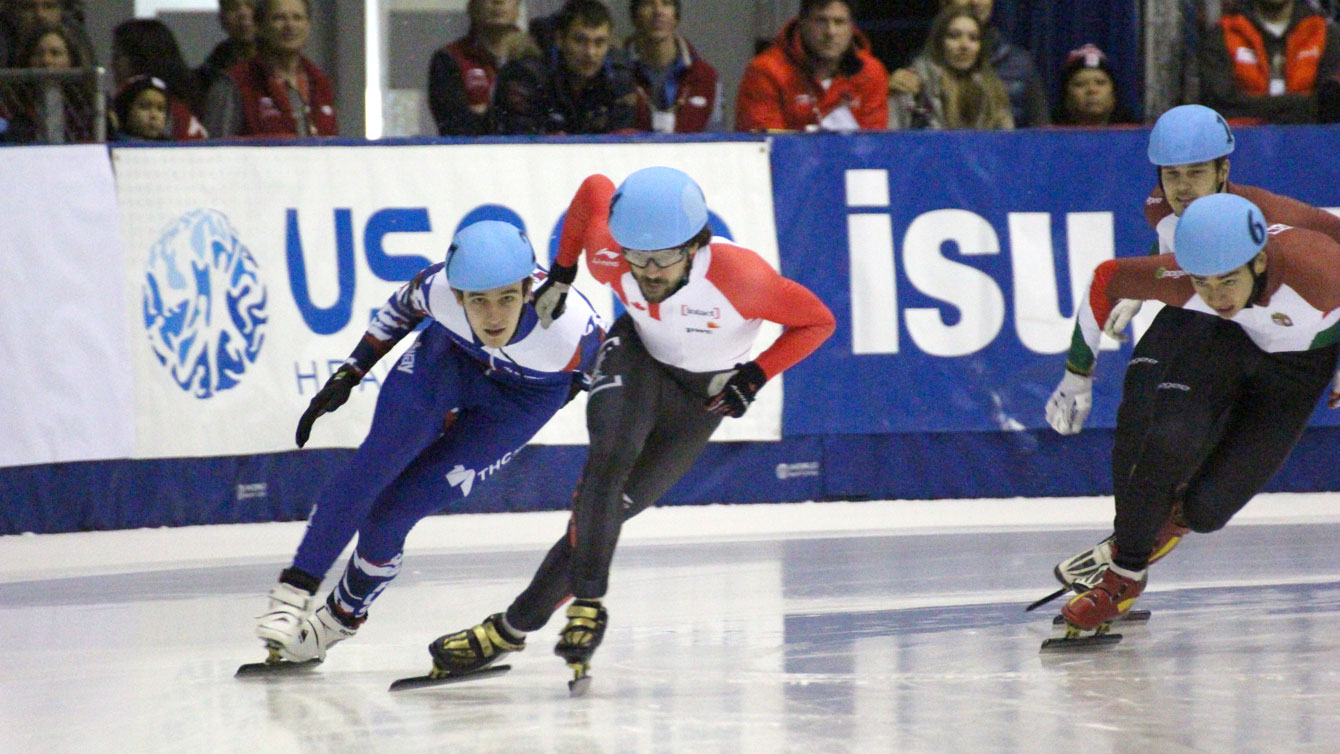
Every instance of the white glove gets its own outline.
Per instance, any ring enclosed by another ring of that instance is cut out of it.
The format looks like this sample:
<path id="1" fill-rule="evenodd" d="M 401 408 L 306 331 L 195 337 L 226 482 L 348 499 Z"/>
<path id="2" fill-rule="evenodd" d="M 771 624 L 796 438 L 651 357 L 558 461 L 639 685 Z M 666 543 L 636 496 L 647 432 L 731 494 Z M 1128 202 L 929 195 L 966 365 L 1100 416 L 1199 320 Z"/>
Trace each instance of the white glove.
<path id="1" fill-rule="evenodd" d="M 1328 408 L 1333 409 L 1340 408 L 1340 369 L 1338 369 L 1333 379 L 1327 403 Z"/>
<path id="2" fill-rule="evenodd" d="M 534 300 L 534 307 L 539 319 L 542 328 L 548 329 L 555 318 L 563 313 L 566 295 L 571 286 L 567 284 L 550 280 L 540 287 Z"/>
<path id="3" fill-rule="evenodd" d="M 1075 374 L 1067 370 L 1064 377 L 1047 402 L 1045 412 L 1048 423 L 1060 434 L 1069 435 L 1078 433 L 1090 412 L 1092 404 L 1092 377 Z"/>
<path id="4" fill-rule="evenodd" d="M 1143 301 L 1136 299 L 1120 299 L 1113 307 L 1103 327 L 1103 332 L 1110 337 L 1120 342 L 1126 342 L 1130 337 L 1124 332 L 1131 320 L 1140 311 Z"/>

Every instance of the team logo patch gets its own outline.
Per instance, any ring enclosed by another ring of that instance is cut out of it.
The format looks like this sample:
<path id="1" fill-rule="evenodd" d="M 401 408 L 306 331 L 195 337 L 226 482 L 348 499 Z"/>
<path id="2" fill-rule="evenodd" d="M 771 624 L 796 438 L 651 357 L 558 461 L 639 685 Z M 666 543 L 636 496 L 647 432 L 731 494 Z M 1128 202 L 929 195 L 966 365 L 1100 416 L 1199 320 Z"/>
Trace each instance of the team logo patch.
<path id="1" fill-rule="evenodd" d="M 462 464 L 458 464 L 446 474 L 446 478 L 451 487 L 460 487 L 463 497 L 468 497 L 472 489 L 476 474 L 473 469 L 466 469 Z"/>
<path id="2" fill-rule="evenodd" d="M 256 260 L 240 240 L 227 218 L 215 210 L 201 209 L 190 212 L 172 223 L 150 250 L 142 293 L 143 320 L 154 355 L 181 389 L 203 400 L 239 384 L 248 367 L 258 359 L 268 321 L 267 294 Z"/>
<path id="3" fill-rule="evenodd" d="M 619 253 L 606 249 L 602 249 L 594 253 L 591 259 L 592 263 L 596 265 L 607 266 L 618 266 L 621 255 Z"/>
<path id="4" fill-rule="evenodd" d="M 1287 314 L 1280 312 L 1276 312 L 1271 315 L 1271 320 L 1277 325 L 1284 327 L 1290 327 L 1294 324 L 1291 319 Z"/>

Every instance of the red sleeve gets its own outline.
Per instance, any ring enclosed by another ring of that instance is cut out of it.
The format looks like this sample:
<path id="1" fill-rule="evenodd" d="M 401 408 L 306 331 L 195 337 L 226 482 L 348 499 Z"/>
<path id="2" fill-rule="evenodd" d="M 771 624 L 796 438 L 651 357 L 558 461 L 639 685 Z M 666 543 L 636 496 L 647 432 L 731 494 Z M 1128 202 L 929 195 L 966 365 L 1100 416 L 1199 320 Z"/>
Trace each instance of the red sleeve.
<path id="1" fill-rule="evenodd" d="M 1235 184 L 1230 186 L 1230 192 L 1244 197 L 1256 204 L 1263 212 L 1269 224 L 1283 224 L 1324 234 L 1340 243 L 1340 217 L 1296 199 L 1252 186 Z"/>
<path id="2" fill-rule="evenodd" d="M 594 174 L 584 180 L 571 202 L 563 224 L 555 264 L 573 266 L 580 262 L 583 249 L 587 251 L 586 257 L 588 268 L 596 279 L 603 284 L 609 284 L 618 279 L 628 268 L 620 253 L 621 249 L 609 234 L 608 224 L 610 201 L 615 190 L 613 182 L 603 174 Z"/>
<path id="3" fill-rule="evenodd" d="M 888 128 L 888 83 L 889 75 L 884 65 L 872 55 L 864 53 L 860 56 L 863 63 L 861 74 L 860 109 L 855 115 L 858 123 L 863 130 L 884 130 Z"/>
<path id="4" fill-rule="evenodd" d="M 1095 278 L 1090 290 L 1090 305 L 1100 325 L 1105 322 L 1114 301 L 1120 299 L 1157 300 L 1172 306 L 1184 306 L 1195 294 L 1189 275 L 1178 267 L 1172 253 L 1137 257 L 1126 257 L 1105 261 L 1095 270 Z"/>
<path id="5" fill-rule="evenodd" d="M 1151 228 L 1157 228 L 1159 222 L 1172 213 L 1172 209 L 1166 199 L 1161 186 L 1156 185 L 1151 191 L 1145 202 L 1144 210 L 1146 219 Z"/>
<path id="6" fill-rule="evenodd" d="M 746 319 L 761 319 L 781 324 L 785 329 L 777 340 L 755 360 L 769 379 L 808 356 L 835 331 L 836 322 L 831 312 L 818 297 L 802 285 L 782 276 L 754 252 L 729 244 L 718 243 L 711 246 L 713 258 L 707 277 Z"/>
<path id="7" fill-rule="evenodd" d="M 737 131 L 782 130 L 787 128 L 785 116 L 781 108 L 781 97 L 780 88 L 757 58 L 747 67 L 738 90 L 736 105 L 737 110 L 735 127 Z"/>
<path id="8" fill-rule="evenodd" d="M 1106 322 L 1112 310 L 1113 304 L 1107 293 L 1107 288 L 1116 269 L 1116 260 L 1112 259 L 1101 263 L 1095 270 L 1089 293 L 1090 307 L 1097 322 L 1102 325 Z"/>
<path id="9" fill-rule="evenodd" d="M 1323 234 L 1299 228 L 1290 228 L 1270 237 L 1267 247 L 1268 265 L 1278 269 L 1278 275 L 1272 274 L 1275 270 L 1268 268 L 1267 275 L 1294 289 L 1307 303 L 1325 314 L 1340 307 L 1340 244 Z M 1272 292 L 1278 288 L 1272 285 Z"/>

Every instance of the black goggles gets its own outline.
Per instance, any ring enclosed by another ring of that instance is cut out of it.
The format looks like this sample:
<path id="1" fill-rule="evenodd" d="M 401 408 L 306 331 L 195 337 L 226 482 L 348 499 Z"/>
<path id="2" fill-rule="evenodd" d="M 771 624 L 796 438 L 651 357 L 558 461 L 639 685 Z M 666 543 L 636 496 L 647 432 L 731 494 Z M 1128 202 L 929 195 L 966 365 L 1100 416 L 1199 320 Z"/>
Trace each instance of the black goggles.
<path id="1" fill-rule="evenodd" d="M 623 249 L 623 256 L 632 267 L 645 268 L 650 264 L 654 264 L 659 268 L 667 268 L 687 258 L 688 252 L 688 246 L 681 246 L 672 248 L 650 251 Z"/>

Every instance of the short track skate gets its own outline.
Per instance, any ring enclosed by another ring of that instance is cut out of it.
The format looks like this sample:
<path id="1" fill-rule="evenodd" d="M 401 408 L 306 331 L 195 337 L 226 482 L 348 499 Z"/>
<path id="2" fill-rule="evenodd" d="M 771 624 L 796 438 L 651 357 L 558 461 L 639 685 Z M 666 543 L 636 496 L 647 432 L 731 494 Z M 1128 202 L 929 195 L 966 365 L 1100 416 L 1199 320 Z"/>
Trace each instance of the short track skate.
<path id="1" fill-rule="evenodd" d="M 277 647 L 267 647 L 268 655 L 264 662 L 242 664 L 235 673 L 236 678 L 292 675 L 301 674 L 309 671 L 322 663 L 321 659 L 315 659 L 299 662 L 290 661 L 282 658 Z"/>
<path id="2" fill-rule="evenodd" d="M 388 691 L 395 692 L 432 687 L 475 680 L 503 674 L 511 670 L 511 665 L 495 665 L 482 668 L 476 671 L 458 672 L 446 672 L 435 669 L 427 675 L 398 679 L 391 684 Z"/>
<path id="3" fill-rule="evenodd" d="M 1040 652 L 1047 653 L 1062 651 L 1086 651 L 1100 649 L 1118 644 L 1124 636 L 1118 633 L 1111 633 L 1112 622 L 1101 624 L 1095 630 L 1087 631 L 1067 622 L 1062 619 L 1062 623 L 1065 627 L 1065 632 L 1063 636 L 1050 638 L 1043 641 L 1040 647 Z"/>
<path id="4" fill-rule="evenodd" d="M 564 659 L 573 672 L 573 677 L 568 684 L 571 698 L 584 695 L 589 688 L 591 680 L 589 673 L 591 657 L 602 641 L 608 622 L 608 612 L 597 600 L 574 600 L 567 610 L 568 622 L 560 634 L 560 639 L 555 648 L 555 654 Z"/>
<path id="5" fill-rule="evenodd" d="M 584 695 L 588 691 L 591 681 L 591 677 L 589 673 L 590 666 L 589 662 L 569 662 L 568 666 L 573 670 L 574 676 L 568 683 L 570 697 L 579 697 Z"/>

